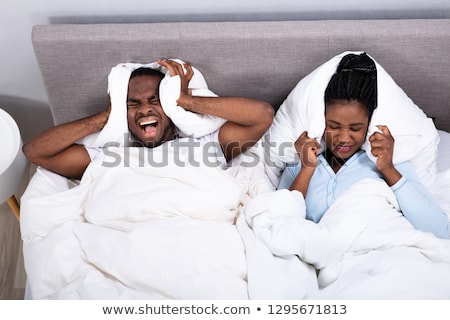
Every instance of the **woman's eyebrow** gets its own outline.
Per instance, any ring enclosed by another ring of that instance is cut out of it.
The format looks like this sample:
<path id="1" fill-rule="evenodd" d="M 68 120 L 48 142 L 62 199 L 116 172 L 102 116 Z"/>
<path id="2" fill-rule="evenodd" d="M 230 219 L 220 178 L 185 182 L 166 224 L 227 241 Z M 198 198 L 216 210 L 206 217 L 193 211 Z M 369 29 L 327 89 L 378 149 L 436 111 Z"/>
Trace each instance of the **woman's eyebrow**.
<path id="1" fill-rule="evenodd" d="M 329 119 L 325 121 L 327 122 L 338 125 L 343 125 L 339 122 L 334 120 Z M 356 126 L 365 125 L 365 123 L 361 122 L 355 122 L 357 123 L 352 123 L 347 126 Z"/>

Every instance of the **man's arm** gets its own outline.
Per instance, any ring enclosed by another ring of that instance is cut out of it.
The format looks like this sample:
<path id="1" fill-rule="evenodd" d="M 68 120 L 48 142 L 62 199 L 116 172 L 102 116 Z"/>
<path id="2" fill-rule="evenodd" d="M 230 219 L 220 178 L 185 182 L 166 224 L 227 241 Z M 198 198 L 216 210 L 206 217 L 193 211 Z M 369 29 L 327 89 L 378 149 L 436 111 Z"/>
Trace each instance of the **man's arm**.
<path id="1" fill-rule="evenodd" d="M 229 160 L 243 152 L 255 144 L 263 135 L 272 123 L 274 115 L 274 110 L 272 106 L 266 102 L 254 99 L 239 97 L 200 97 L 190 95 L 188 88 L 189 82 L 193 74 L 192 67 L 188 64 L 183 64 L 187 71 L 185 73 L 182 66 L 174 61 L 170 60 L 160 60 L 159 63 L 167 68 L 172 76 L 179 75 L 181 79 L 181 89 L 179 98 L 176 103 L 185 109 L 192 112 L 220 117 L 228 121 L 221 128 L 219 132 L 219 141 L 222 147 L 226 159 Z"/>
<path id="2" fill-rule="evenodd" d="M 260 101 L 251 99 L 235 97 L 196 97 L 188 95 L 184 95 L 176 102 L 181 106 L 187 110 L 198 113 L 211 115 L 220 117 L 228 120 L 221 128 L 219 132 L 219 141 L 222 147 L 226 159 L 229 160 L 251 147 L 260 139 L 272 123 L 274 112 L 272 107 L 267 103 Z"/>
<path id="3" fill-rule="evenodd" d="M 76 144 L 77 141 L 93 133 L 101 130 L 108 120 L 110 109 L 89 117 L 56 126 L 48 129 L 28 142 L 23 147 L 23 151 L 30 162 L 69 178 L 80 179 L 91 160 L 89 155 L 84 146 Z"/>

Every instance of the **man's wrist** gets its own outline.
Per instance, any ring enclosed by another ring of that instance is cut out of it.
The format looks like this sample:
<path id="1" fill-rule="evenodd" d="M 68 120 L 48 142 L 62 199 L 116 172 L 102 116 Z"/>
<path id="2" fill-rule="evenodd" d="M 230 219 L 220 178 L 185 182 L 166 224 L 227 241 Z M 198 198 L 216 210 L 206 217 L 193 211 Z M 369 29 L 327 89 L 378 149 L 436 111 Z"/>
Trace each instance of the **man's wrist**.
<path id="1" fill-rule="evenodd" d="M 188 111 L 192 111 L 192 108 L 195 97 L 186 94 L 181 96 L 177 99 L 177 105 Z"/>

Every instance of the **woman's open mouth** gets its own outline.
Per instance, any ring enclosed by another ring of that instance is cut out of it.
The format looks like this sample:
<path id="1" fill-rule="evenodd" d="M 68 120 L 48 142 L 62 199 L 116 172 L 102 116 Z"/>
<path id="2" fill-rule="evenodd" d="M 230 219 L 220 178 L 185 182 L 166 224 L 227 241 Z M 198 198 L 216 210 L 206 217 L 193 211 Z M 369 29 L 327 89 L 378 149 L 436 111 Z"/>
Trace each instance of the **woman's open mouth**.
<path id="1" fill-rule="evenodd" d="M 352 146 L 344 145 L 336 145 L 335 147 L 335 151 L 339 154 L 347 154 L 351 152 L 352 148 Z"/>

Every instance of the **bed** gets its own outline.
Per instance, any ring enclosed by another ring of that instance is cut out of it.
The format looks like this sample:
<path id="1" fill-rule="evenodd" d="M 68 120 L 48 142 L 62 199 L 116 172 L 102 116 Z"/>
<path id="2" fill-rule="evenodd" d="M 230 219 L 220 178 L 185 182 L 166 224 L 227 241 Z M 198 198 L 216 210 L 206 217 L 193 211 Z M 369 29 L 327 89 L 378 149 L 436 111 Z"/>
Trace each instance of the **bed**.
<path id="1" fill-rule="evenodd" d="M 306 239 L 304 255 L 273 254 L 251 228 L 246 217 L 246 204 L 258 195 L 272 195 L 273 188 L 263 163 L 248 170 L 241 166 L 219 171 L 207 167 L 178 170 L 177 166 L 168 166 L 155 173 L 139 170 L 140 150 L 127 152 L 132 167 L 116 166 L 112 177 L 108 170 L 89 169 L 81 181 L 72 181 L 38 167 L 21 200 L 21 227 L 25 265 L 28 280 L 27 297 L 37 299 L 382 299 L 450 298 L 450 240 L 431 239 L 417 240 L 419 232 L 411 231 L 391 247 L 352 247 L 351 254 L 340 246 L 342 256 L 359 255 L 352 268 L 336 260 L 330 261 L 329 251 L 312 258 Z M 150 63 L 160 58 L 176 58 L 185 60 L 201 71 L 211 90 L 219 96 L 234 95 L 257 98 L 270 102 L 277 110 L 299 81 L 332 57 L 349 50 L 364 51 L 375 57 L 395 81 L 432 121 L 440 140 L 436 142 L 436 182 L 433 190 L 448 211 L 450 136 L 450 62 L 450 20 L 444 19 L 424 20 L 355 20 L 167 23 L 38 25 L 33 27 L 32 41 L 47 93 L 55 125 L 103 111 L 107 104 L 108 78 L 112 68 L 122 63 Z M 393 269 L 382 263 L 368 268 L 374 260 L 404 257 Z M 154 194 L 152 205 L 160 210 L 156 213 L 141 206 L 148 194 Z M 400 268 L 406 265 L 412 269 L 394 286 Z M 141 187 L 146 181 L 154 182 L 144 193 Z M 249 156 L 253 161 L 260 150 L 256 147 Z M 318 280 L 315 268 L 325 270 Z M 270 208 L 270 196 L 261 201 Z M 163 192 L 177 187 L 180 193 Z M 432 257 L 426 261 L 418 260 L 417 256 Z M 413 244 L 407 240 L 411 237 L 418 241 Z M 333 236 L 343 235 L 340 228 Z M 114 151 L 123 155 L 123 147 Z M 193 185 L 190 178 L 199 177 Z M 363 250 L 373 255 L 360 255 Z M 354 243 L 355 237 L 344 241 Z M 368 226 L 361 223 L 360 229 Z"/>

